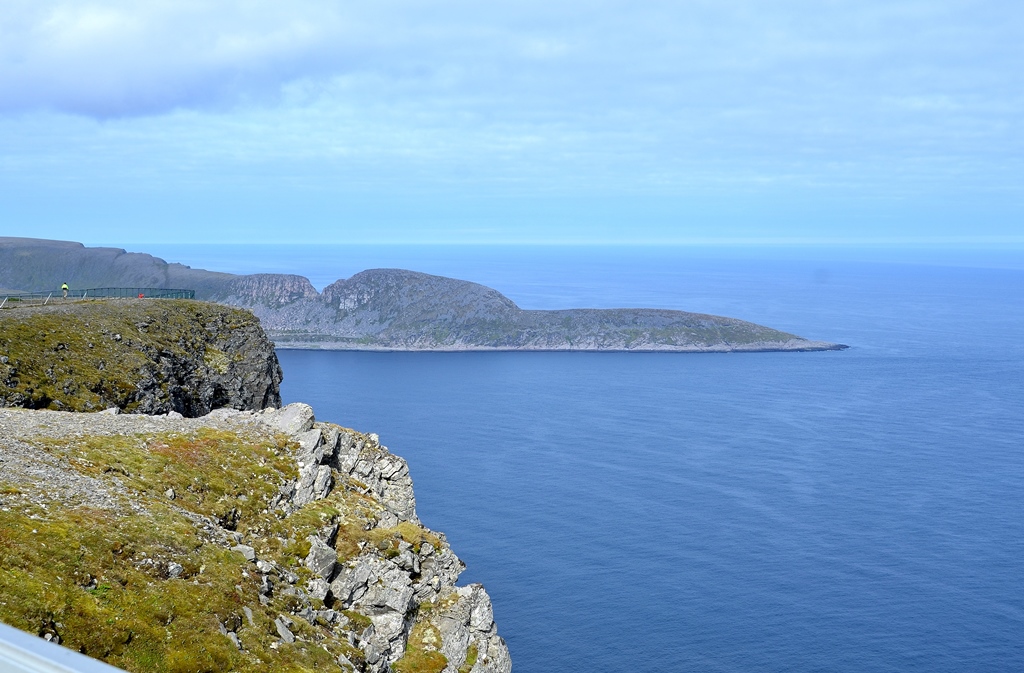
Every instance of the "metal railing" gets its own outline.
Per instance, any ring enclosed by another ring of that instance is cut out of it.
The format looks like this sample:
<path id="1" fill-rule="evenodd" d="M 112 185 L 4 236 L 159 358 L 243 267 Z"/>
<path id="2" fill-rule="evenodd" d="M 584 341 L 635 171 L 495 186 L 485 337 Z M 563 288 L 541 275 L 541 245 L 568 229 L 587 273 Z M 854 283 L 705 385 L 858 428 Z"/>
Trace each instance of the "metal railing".
<path id="1" fill-rule="evenodd" d="M 171 299 L 195 299 L 195 291 L 186 289 L 128 287 L 107 287 L 105 288 L 95 288 L 68 290 L 66 300 L 100 299 L 107 298 L 148 298 Z M 46 305 L 55 301 L 64 301 L 63 290 L 49 290 L 51 291 L 0 294 L 0 308 L 11 308 L 15 306 L 25 306 Z"/>
<path id="2" fill-rule="evenodd" d="M 73 651 L 0 623 L 0 671 L 7 673 L 124 673 L 122 669 L 116 668 Z"/>

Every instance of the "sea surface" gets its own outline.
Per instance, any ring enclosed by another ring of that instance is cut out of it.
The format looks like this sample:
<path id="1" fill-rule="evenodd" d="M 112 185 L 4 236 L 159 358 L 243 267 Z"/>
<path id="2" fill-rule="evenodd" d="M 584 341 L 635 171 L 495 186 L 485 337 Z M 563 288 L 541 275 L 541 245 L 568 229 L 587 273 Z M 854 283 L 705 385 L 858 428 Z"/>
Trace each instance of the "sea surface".
<path id="1" fill-rule="evenodd" d="M 424 524 L 444 532 L 468 567 L 462 579 L 485 584 L 518 673 L 725 671 L 933 672 L 1024 671 L 1024 256 L 1018 252 L 802 249 L 571 248 L 221 247 L 168 246 L 156 252 L 169 260 L 234 272 L 272 271 L 302 273 L 320 287 L 367 267 L 396 266 L 469 279 L 495 287 L 525 308 L 657 306 L 732 316 L 852 347 L 843 352 L 740 354 L 278 352 L 285 374 L 283 397 L 312 404 L 319 418 L 381 435 L 382 442 L 409 461 Z"/>

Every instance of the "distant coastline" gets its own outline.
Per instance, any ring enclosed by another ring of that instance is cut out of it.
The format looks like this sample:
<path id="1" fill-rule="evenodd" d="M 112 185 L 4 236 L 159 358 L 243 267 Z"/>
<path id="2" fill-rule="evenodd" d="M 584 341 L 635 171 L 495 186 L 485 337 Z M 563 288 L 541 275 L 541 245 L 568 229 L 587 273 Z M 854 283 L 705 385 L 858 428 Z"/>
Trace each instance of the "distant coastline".
<path id="1" fill-rule="evenodd" d="M 604 348 L 600 349 L 548 348 L 504 348 L 498 347 L 416 348 L 349 346 L 338 342 L 299 344 L 294 344 L 287 342 L 275 342 L 275 350 L 311 351 L 309 350 L 358 352 L 435 353 L 523 352 L 528 353 L 622 353 L 675 354 L 679 353 L 700 354 L 749 353 L 840 351 L 848 349 L 849 345 L 824 342 L 810 342 L 810 346 L 797 348 L 762 348 L 712 347 L 700 349 L 671 348 L 627 349 Z"/>
<path id="2" fill-rule="evenodd" d="M 67 281 L 74 286 L 131 286 L 194 288 L 196 298 L 252 310 L 278 348 L 391 352 L 509 352 L 797 352 L 843 350 L 846 345 L 810 339 L 738 319 L 683 311 L 653 308 L 525 310 L 494 289 L 472 282 L 401 269 L 370 269 L 330 284 L 319 293 L 306 277 L 290 274 L 261 274 L 239 275 L 190 268 L 141 253 L 129 253 L 119 248 L 89 248 L 79 243 L 21 238 L 0 238 L 0 285 L 28 290 L 54 288 Z"/>

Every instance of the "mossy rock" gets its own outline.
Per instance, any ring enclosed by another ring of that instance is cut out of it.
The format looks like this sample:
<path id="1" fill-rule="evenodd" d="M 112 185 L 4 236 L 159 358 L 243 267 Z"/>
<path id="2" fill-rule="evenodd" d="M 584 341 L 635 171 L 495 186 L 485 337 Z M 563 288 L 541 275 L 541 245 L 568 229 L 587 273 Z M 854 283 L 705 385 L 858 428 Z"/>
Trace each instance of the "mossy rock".
<path id="1" fill-rule="evenodd" d="M 253 410 L 280 405 L 279 385 L 282 374 L 272 346 L 255 317 L 249 311 L 196 301 L 144 299 L 140 300 L 97 300 L 0 311 L 0 406 L 76 411 L 96 411 L 114 407 L 130 413 L 165 413 L 173 410 L 188 416 L 198 416 L 222 406 Z"/>

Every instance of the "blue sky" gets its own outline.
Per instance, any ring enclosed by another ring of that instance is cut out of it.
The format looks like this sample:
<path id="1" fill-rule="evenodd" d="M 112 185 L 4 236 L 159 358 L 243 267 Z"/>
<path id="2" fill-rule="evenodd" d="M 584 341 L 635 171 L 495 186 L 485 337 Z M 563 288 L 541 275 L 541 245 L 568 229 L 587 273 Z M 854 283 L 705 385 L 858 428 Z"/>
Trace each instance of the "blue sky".
<path id="1" fill-rule="evenodd" d="M 0 233 L 96 242 L 587 243 L 787 242 L 1024 245 L 1024 4 L 1009 2 L 911 1 L 595 0 L 591 2 L 382 0 L 366 3 L 155 0 L 145 2 L 6 0 L 0 10 Z"/>

